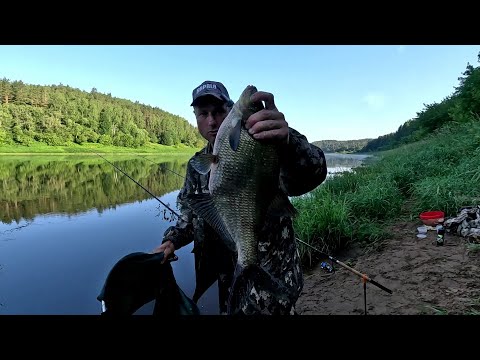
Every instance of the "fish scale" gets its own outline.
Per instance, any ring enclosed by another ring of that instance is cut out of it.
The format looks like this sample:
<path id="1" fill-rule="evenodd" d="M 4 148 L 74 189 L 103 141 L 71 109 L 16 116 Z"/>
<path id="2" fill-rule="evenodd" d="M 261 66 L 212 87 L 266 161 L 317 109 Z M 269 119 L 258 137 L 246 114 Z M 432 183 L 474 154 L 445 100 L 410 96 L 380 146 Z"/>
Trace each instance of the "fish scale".
<path id="1" fill-rule="evenodd" d="M 231 148 L 227 137 L 217 137 L 219 140 L 214 148 L 214 154 L 219 154 L 218 165 L 210 179 L 212 196 L 220 202 L 227 213 L 224 217 L 225 225 L 237 245 L 238 257 L 238 263 L 244 267 L 255 263 L 257 258 L 257 250 L 259 227 L 262 221 L 262 215 L 266 213 L 269 204 L 277 192 L 278 176 L 272 176 L 278 166 L 278 162 L 275 148 L 261 143 L 252 138 L 243 127 L 240 134 L 239 148 L 235 151 Z M 264 183 L 268 183 L 270 189 L 266 188 Z M 222 158 L 229 160 L 222 162 Z M 268 169 L 264 164 L 269 164 Z M 219 136 L 228 134 L 225 132 Z M 263 183 L 258 181 L 262 179 Z"/>

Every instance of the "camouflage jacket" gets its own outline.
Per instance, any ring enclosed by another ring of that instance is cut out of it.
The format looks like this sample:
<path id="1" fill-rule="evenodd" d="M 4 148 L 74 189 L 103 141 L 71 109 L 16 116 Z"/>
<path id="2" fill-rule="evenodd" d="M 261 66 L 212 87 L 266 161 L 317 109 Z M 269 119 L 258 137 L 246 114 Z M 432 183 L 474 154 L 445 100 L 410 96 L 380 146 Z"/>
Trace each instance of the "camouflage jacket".
<path id="1" fill-rule="evenodd" d="M 202 175 L 195 171 L 189 162 L 187 166 L 187 174 L 185 182 L 177 197 L 177 205 L 183 217 L 165 231 L 163 243 L 168 240 L 172 241 L 176 250 L 194 241 L 194 247 L 192 251 L 195 255 L 196 285 L 193 301 L 197 301 L 214 282 L 218 281 L 220 313 L 226 313 L 229 288 L 231 284 L 236 263 L 236 255 L 227 249 L 212 228 L 192 211 L 186 204 L 184 200 L 187 194 L 204 192 L 208 192 L 208 184 L 209 174 Z M 240 306 L 245 314 L 291 314 L 295 311 L 294 306 L 303 288 L 303 275 L 299 256 L 296 245 L 291 218 L 283 216 L 267 220 L 262 231 L 261 241 L 258 246 L 261 267 L 268 275 L 268 280 L 261 284 L 250 284 L 249 292 L 251 295 Z M 322 150 L 307 141 L 306 137 L 290 127 L 289 132 L 289 143 L 280 149 L 281 168 L 280 175 L 280 190 L 289 196 L 297 196 L 311 191 L 325 180 L 327 172 L 326 160 Z M 214 147 L 210 144 L 197 153 L 211 153 Z"/>

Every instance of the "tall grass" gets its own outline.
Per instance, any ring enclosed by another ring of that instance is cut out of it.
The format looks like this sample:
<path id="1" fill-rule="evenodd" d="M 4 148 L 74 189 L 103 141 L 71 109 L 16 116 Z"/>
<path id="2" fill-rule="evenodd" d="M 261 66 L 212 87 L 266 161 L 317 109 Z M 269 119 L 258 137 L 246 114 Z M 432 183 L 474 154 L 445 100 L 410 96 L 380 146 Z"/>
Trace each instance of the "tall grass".
<path id="1" fill-rule="evenodd" d="M 331 193 L 324 187 L 320 187 L 302 198 L 296 198 L 291 201 L 299 212 L 295 220 L 295 224 L 297 229 L 296 234 L 301 240 L 325 252 L 330 252 L 334 249 L 344 247 L 352 238 L 352 230 L 348 204 L 347 205 L 345 197 L 335 195 Z M 300 255 L 304 261 L 311 267 L 319 258 L 306 245 L 300 248 Z"/>
<path id="2" fill-rule="evenodd" d="M 443 210 L 447 217 L 456 215 L 460 207 L 480 204 L 480 121 L 463 124 L 449 124 L 419 141 L 396 149 L 377 154 L 373 160 L 351 171 L 335 175 L 309 194 L 293 199 L 293 203 L 301 213 L 294 220 L 295 231 L 301 240 L 325 252 L 334 253 L 356 243 L 366 246 L 379 243 L 388 236 L 388 226 L 401 217 L 418 219 L 419 212 L 431 210 Z M 310 248 L 299 243 L 303 264 L 314 265 L 318 259 Z"/>

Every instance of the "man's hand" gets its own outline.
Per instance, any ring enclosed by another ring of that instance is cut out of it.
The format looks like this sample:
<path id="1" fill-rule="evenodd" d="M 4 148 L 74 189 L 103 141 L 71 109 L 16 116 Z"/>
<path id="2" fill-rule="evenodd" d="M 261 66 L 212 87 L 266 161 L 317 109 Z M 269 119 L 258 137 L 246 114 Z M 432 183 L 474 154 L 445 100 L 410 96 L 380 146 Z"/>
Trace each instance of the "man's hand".
<path id="1" fill-rule="evenodd" d="M 274 96 L 270 93 L 260 91 L 252 95 L 251 100 L 255 102 L 261 101 L 265 101 L 265 109 L 251 115 L 246 122 L 246 128 L 255 139 L 262 141 L 269 141 L 281 144 L 288 144 L 289 129 L 283 113 L 279 112 L 274 102 Z"/>
<path id="2" fill-rule="evenodd" d="M 153 250 L 153 253 L 157 253 L 164 252 L 164 257 L 162 261 L 162 264 L 166 262 L 169 257 L 173 256 L 175 249 L 174 245 L 173 244 L 170 240 L 168 240 Z"/>

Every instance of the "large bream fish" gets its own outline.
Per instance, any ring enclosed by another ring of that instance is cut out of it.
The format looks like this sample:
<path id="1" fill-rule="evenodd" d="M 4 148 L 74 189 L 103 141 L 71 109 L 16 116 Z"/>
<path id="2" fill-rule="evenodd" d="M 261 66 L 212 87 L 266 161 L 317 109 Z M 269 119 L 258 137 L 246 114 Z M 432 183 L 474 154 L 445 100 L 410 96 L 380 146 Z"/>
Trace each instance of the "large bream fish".
<path id="1" fill-rule="evenodd" d="M 279 191 L 279 182 L 280 168 L 277 145 L 261 142 L 254 139 L 245 128 L 245 123 L 249 116 L 264 108 L 261 102 L 253 103 L 250 98 L 257 91 L 256 87 L 248 85 L 218 130 L 212 154 L 201 154 L 194 157 L 191 164 L 199 173 L 206 174 L 210 171 L 209 186 L 209 194 L 192 194 L 187 199 L 190 206 L 217 231 L 227 246 L 238 254 L 238 261 L 230 296 L 231 301 L 239 302 L 238 297 L 245 295 L 240 291 L 246 291 L 244 283 L 259 276 L 263 272 L 258 265 L 257 255 L 260 232 L 268 215 L 295 215 L 295 210 L 285 194 Z"/>

